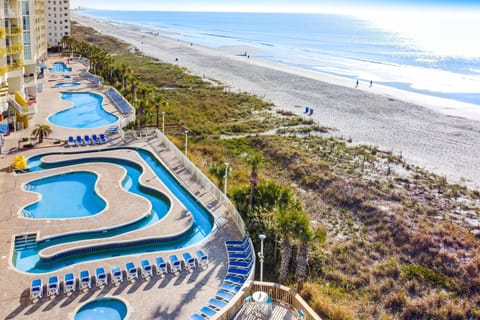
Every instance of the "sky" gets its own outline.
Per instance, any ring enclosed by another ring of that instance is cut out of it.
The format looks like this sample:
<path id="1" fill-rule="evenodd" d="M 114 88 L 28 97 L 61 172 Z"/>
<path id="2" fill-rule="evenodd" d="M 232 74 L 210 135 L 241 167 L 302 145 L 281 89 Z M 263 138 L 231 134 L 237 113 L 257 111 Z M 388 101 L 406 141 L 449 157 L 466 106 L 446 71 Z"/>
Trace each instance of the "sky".
<path id="1" fill-rule="evenodd" d="M 342 12 L 347 13 L 351 11 L 361 11 L 384 10 L 398 9 L 407 10 L 427 8 L 433 8 L 441 10 L 449 10 L 453 9 L 457 10 L 470 11 L 474 8 L 480 11 L 480 5 L 478 0 L 461 0 L 457 1 L 453 0 L 448 1 L 444 0 L 368 0 L 364 1 L 344 0 L 178 0 L 174 1 L 168 0 L 95 0 L 71 0 L 71 7 L 75 8 L 79 6 L 95 9 L 128 10 L 147 10 L 170 11 L 201 11 L 272 12 L 306 12 L 310 13 L 319 12 L 333 12 L 338 13 Z"/>
<path id="2" fill-rule="evenodd" d="M 229 12 L 263 12 L 316 13 L 331 13 L 352 15 L 372 21 L 380 27 L 389 31 L 399 33 L 415 41 L 421 49 L 433 52 L 437 52 L 441 55 L 471 57 L 480 57 L 480 42 L 472 38 L 476 31 L 480 29 L 480 0 L 366 0 L 362 1 L 346 0 L 174 0 L 71 0 L 71 9 L 80 6 L 92 9 L 123 10 L 168 11 L 206 11 Z"/>

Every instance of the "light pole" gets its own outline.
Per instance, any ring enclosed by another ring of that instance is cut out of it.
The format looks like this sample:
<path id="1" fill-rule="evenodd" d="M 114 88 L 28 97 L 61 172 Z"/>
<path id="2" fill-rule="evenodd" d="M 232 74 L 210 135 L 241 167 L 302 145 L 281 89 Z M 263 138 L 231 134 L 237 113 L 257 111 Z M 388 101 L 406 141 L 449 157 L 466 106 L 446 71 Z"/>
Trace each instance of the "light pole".
<path id="1" fill-rule="evenodd" d="M 260 263 L 260 281 L 263 282 L 263 264 L 264 260 L 263 245 L 263 241 L 265 240 L 266 236 L 267 235 L 261 234 L 259 236 L 261 243 L 261 247 L 260 251 L 258 255 L 259 255 Z"/>
<path id="2" fill-rule="evenodd" d="M 188 151 L 188 130 L 185 130 L 185 157 L 189 158 L 188 157 L 187 153 Z"/>
<path id="3" fill-rule="evenodd" d="M 228 176 L 229 168 L 229 164 L 227 161 L 225 164 L 225 173 L 224 177 L 225 181 L 224 182 L 224 193 L 226 196 L 227 192 L 227 188 Z"/>
<path id="4" fill-rule="evenodd" d="M 162 134 L 165 135 L 165 112 L 162 112 Z"/>

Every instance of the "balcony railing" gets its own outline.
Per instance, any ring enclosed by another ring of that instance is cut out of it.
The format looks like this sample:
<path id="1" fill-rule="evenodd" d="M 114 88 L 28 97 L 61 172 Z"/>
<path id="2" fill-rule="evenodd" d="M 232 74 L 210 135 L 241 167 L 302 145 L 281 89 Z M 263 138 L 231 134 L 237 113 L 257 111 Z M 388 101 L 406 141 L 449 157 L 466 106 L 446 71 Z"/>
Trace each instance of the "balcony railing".
<path id="1" fill-rule="evenodd" d="M 15 27 L 13 26 L 6 29 L 6 34 L 9 36 L 14 36 L 22 34 L 23 30 L 21 27 Z"/>
<path id="2" fill-rule="evenodd" d="M 21 61 L 19 62 L 7 64 L 7 68 L 9 72 L 12 71 L 17 71 L 23 69 L 24 65 L 23 61 Z"/>
<path id="3" fill-rule="evenodd" d="M 6 50 L 8 55 L 17 54 L 22 52 L 23 50 L 23 44 L 17 44 L 13 45 L 9 45 Z"/>
<path id="4" fill-rule="evenodd" d="M 31 75 L 24 75 L 24 84 L 29 84 L 33 82 L 35 82 L 35 78 L 34 74 L 29 74 Z"/>
<path id="5" fill-rule="evenodd" d="M 10 104 L 15 110 L 19 115 L 28 115 L 37 113 L 38 109 L 37 108 L 37 104 L 35 103 L 25 105 L 27 106 L 22 106 L 16 101 L 14 96 L 10 95 L 8 97 L 8 101 Z"/>

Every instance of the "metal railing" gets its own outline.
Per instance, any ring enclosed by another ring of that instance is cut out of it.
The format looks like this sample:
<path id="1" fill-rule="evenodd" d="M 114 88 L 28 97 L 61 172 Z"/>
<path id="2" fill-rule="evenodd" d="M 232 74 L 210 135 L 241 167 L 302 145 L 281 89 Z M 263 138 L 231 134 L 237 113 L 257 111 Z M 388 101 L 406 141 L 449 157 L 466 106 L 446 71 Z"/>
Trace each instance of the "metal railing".
<path id="1" fill-rule="evenodd" d="M 232 318 L 239 312 L 243 305 L 246 297 L 257 291 L 261 291 L 267 293 L 268 295 L 274 302 L 279 303 L 290 308 L 292 312 L 299 314 L 300 309 L 303 313 L 305 315 L 300 318 L 303 320 L 322 320 L 315 312 L 303 299 L 296 291 L 288 287 L 276 283 L 266 282 L 252 281 L 246 289 L 242 292 L 240 296 L 233 300 L 226 306 L 222 309 L 214 316 L 210 319 L 219 320 L 227 320 Z"/>
<path id="2" fill-rule="evenodd" d="M 10 95 L 8 97 L 8 101 L 16 111 L 17 113 L 21 115 L 25 115 L 34 114 L 38 112 L 37 106 L 36 102 L 35 104 L 28 104 L 28 105 L 24 107 L 22 106 L 16 101 L 14 96 Z"/>
<path id="3" fill-rule="evenodd" d="M 190 173 L 197 182 L 209 191 L 218 202 L 226 208 L 226 214 L 230 216 L 234 220 L 242 235 L 246 234 L 244 221 L 235 207 L 224 193 L 190 161 L 166 136 L 164 136 L 160 130 L 156 129 L 156 134 L 157 136 L 167 148 L 167 149 L 175 154 L 175 156 Z"/>

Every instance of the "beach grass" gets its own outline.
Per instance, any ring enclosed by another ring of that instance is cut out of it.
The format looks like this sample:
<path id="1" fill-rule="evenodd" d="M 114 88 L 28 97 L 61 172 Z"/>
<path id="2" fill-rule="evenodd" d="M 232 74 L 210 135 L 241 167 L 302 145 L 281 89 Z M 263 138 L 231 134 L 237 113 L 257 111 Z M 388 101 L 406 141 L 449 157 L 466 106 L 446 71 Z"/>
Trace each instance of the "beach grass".
<path id="1" fill-rule="evenodd" d="M 330 135 L 331 129 L 307 121 L 288 112 L 276 112 L 274 106 L 250 94 L 229 92 L 227 88 L 208 79 L 189 75 L 179 67 L 146 57 L 128 45 L 95 33 L 92 29 L 74 25 L 73 36 L 79 40 L 90 41 L 110 53 L 116 64 L 130 66 L 132 77 L 153 96 L 158 95 L 163 103 L 161 109 L 167 113 L 169 123 L 176 122 L 192 131 L 189 152 L 190 159 L 214 181 L 219 182 L 209 171 L 210 164 L 230 162 L 233 170 L 229 179 L 231 188 L 250 185 L 250 168 L 244 156 L 254 153 L 261 154 L 264 160 L 258 171 L 260 181 L 274 181 L 293 190 L 313 224 L 327 229 L 327 242 L 313 246 L 309 262 L 309 280 L 301 293 L 319 315 L 326 319 L 369 319 L 390 318 L 411 319 L 415 318 L 456 319 L 474 318 L 480 316 L 480 258 L 479 227 L 474 224 L 480 216 L 480 193 L 457 184 L 450 184 L 446 178 L 432 174 L 405 161 L 402 155 L 367 145 L 352 145 L 347 137 L 343 139 Z M 242 211 L 250 234 L 256 234 L 261 226 L 267 235 L 265 246 L 273 252 L 277 238 L 268 213 L 252 215 Z M 266 258 L 266 278 L 277 282 L 278 260 L 269 254 Z M 168 137 L 182 149 L 183 133 L 170 132 Z M 144 113 L 143 125 L 155 125 L 155 111 Z M 295 276 L 292 269 L 288 284 L 295 286 Z M 131 93 L 125 90 L 126 97 L 132 99 Z"/>

